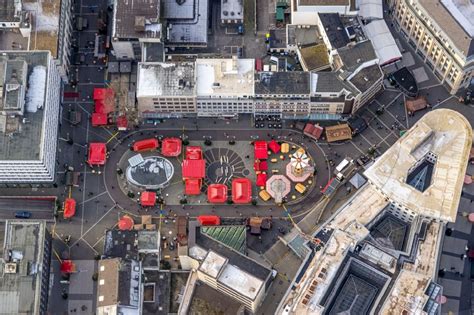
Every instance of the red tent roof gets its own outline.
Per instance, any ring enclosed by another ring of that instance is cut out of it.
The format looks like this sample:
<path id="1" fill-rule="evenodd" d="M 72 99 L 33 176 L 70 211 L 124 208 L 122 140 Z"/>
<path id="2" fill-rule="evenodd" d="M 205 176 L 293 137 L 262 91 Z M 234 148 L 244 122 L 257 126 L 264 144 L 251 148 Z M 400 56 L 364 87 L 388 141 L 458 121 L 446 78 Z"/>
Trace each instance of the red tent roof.
<path id="1" fill-rule="evenodd" d="M 251 201 L 252 193 L 252 185 L 250 180 L 246 178 L 237 178 L 239 179 L 234 179 L 232 182 L 232 199 L 234 203 L 248 203 Z"/>
<path id="2" fill-rule="evenodd" d="M 211 203 L 223 203 L 227 201 L 227 191 L 228 189 L 226 185 L 222 184 L 212 184 L 210 185 L 209 185 L 207 190 L 208 200 Z"/>
<path id="3" fill-rule="evenodd" d="M 162 155 L 166 156 L 171 157 L 179 156 L 181 152 L 181 148 L 182 144 L 181 139 L 177 138 L 165 138 L 162 142 L 162 152 L 161 150 Z"/>
<path id="4" fill-rule="evenodd" d="M 259 162 L 255 162 L 254 165 L 254 170 L 257 171 L 267 171 L 268 169 L 268 165 L 267 161 L 261 161 Z"/>
<path id="5" fill-rule="evenodd" d="M 220 225 L 220 218 L 219 216 L 207 215 L 200 215 L 202 216 L 198 216 L 197 218 L 201 225 Z"/>
<path id="6" fill-rule="evenodd" d="M 89 148 L 88 163 L 91 165 L 104 165 L 106 160 L 106 144 L 104 143 L 91 143 L 89 144 Z"/>
<path id="7" fill-rule="evenodd" d="M 128 215 L 124 215 L 119 221 L 118 224 L 118 228 L 121 230 L 131 230 L 133 227 L 134 223 L 133 219 L 129 216 Z"/>
<path id="8" fill-rule="evenodd" d="M 128 121 L 126 117 L 127 116 L 120 116 L 116 119 L 116 123 L 118 130 L 124 131 L 122 130 L 127 130 L 128 126 Z"/>
<path id="9" fill-rule="evenodd" d="M 280 152 L 280 145 L 276 142 L 278 141 L 272 140 L 271 140 L 268 145 L 268 147 L 272 152 L 276 154 L 276 153 Z"/>
<path id="10" fill-rule="evenodd" d="M 75 199 L 71 198 L 67 198 L 64 203 L 64 208 L 63 217 L 66 219 L 73 217 L 75 215 L 76 207 L 76 203 Z"/>
<path id="11" fill-rule="evenodd" d="M 113 89 L 109 88 L 95 88 L 93 94 L 93 98 L 95 102 L 95 112 L 100 113 L 108 114 L 114 110 L 114 93 Z"/>
<path id="12" fill-rule="evenodd" d="M 199 195 L 201 192 L 201 179 L 197 179 L 193 178 L 191 179 L 186 179 L 185 182 L 185 194 L 188 195 Z"/>
<path id="13" fill-rule="evenodd" d="M 204 178 L 205 176 L 205 160 L 199 159 L 201 160 L 195 160 L 185 159 L 182 163 L 182 177 L 185 178 Z"/>
<path id="14" fill-rule="evenodd" d="M 102 113 L 94 112 L 91 119 L 92 120 L 92 124 L 94 127 L 99 126 L 107 125 L 108 122 L 107 115 Z"/>
<path id="15" fill-rule="evenodd" d="M 94 88 L 93 93 L 93 100 L 103 100 L 114 96 L 114 92 L 113 89 L 109 88 Z"/>
<path id="16" fill-rule="evenodd" d="M 74 262 L 73 264 L 72 260 L 63 260 L 61 263 L 60 269 L 61 273 L 66 274 L 68 274 L 76 272 L 76 268 Z"/>
<path id="17" fill-rule="evenodd" d="M 202 159 L 202 150 L 200 146 L 187 146 L 186 149 L 186 159 L 194 160 L 198 160 Z"/>
<path id="18" fill-rule="evenodd" d="M 324 128 L 318 125 L 314 125 L 310 123 L 307 123 L 305 127 L 303 133 L 315 139 L 319 139 L 321 136 L 324 130 Z"/>
<path id="19" fill-rule="evenodd" d="M 150 206 L 154 206 L 156 202 L 156 193 L 154 192 L 146 191 L 142 193 L 140 199 L 141 205 L 146 207 Z"/>
<path id="20" fill-rule="evenodd" d="M 146 151 L 150 151 L 155 149 L 159 147 L 159 143 L 157 139 L 155 138 L 148 138 L 150 139 L 139 140 L 141 141 L 136 141 L 133 145 L 133 151 L 138 152 Z"/>
<path id="21" fill-rule="evenodd" d="M 259 186 L 265 186 L 266 184 L 267 178 L 267 174 L 261 173 L 257 175 L 256 185 Z"/>
<path id="22" fill-rule="evenodd" d="M 260 159 L 258 160 L 267 159 L 268 157 L 268 149 L 267 142 L 265 141 L 255 141 L 254 144 L 254 155 L 255 159 Z"/>

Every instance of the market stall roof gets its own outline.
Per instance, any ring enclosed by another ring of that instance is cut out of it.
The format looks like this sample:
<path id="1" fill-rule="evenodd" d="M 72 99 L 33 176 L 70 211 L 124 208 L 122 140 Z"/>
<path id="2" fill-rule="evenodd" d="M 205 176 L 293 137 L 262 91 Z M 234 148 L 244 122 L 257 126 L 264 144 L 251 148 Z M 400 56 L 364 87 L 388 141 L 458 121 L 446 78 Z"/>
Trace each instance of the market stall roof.
<path id="1" fill-rule="evenodd" d="M 127 130 L 128 126 L 128 121 L 126 117 L 127 116 L 121 115 L 123 116 L 119 116 L 116 120 L 116 123 L 118 130 L 123 131 Z"/>
<path id="2" fill-rule="evenodd" d="M 254 170 L 257 171 L 267 171 L 268 169 L 268 165 L 267 161 L 261 161 L 259 162 L 255 162 L 254 165 Z"/>
<path id="3" fill-rule="evenodd" d="M 175 157 L 181 155 L 182 143 L 181 139 L 177 138 L 165 138 L 162 142 L 162 152 L 161 150 L 162 155 L 169 157 Z"/>
<path id="4" fill-rule="evenodd" d="M 205 176 L 205 160 L 201 159 L 197 160 L 185 159 L 182 163 L 182 177 L 185 178 L 204 178 Z"/>
<path id="5" fill-rule="evenodd" d="M 141 205 L 146 207 L 150 206 L 154 206 L 156 203 L 156 192 L 149 191 L 145 191 L 141 194 L 140 199 L 140 201 Z"/>
<path id="6" fill-rule="evenodd" d="M 277 141 L 273 140 L 272 140 L 268 143 L 268 147 L 274 154 L 275 152 L 275 154 L 280 152 L 280 146 Z"/>
<path id="7" fill-rule="evenodd" d="M 114 92 L 112 88 L 94 88 L 93 93 L 93 100 L 103 100 L 114 96 Z"/>
<path id="8" fill-rule="evenodd" d="M 318 125 L 313 125 L 315 124 L 307 123 L 304 129 L 304 134 L 309 136 L 317 140 L 319 140 L 324 130 L 324 128 Z"/>
<path id="9" fill-rule="evenodd" d="M 188 195 L 199 195 L 201 192 L 201 186 L 202 184 L 201 179 L 191 178 L 185 180 L 185 194 Z"/>
<path id="10" fill-rule="evenodd" d="M 134 223 L 133 219 L 129 216 L 127 215 L 125 215 L 121 217 L 118 223 L 118 228 L 121 230 L 132 230 Z"/>
<path id="11" fill-rule="evenodd" d="M 268 146 L 266 141 L 255 141 L 254 144 L 254 155 L 255 159 L 264 160 L 268 158 Z"/>
<path id="12" fill-rule="evenodd" d="M 114 104 L 115 102 L 114 97 L 115 97 L 113 89 L 109 88 L 95 88 L 93 93 L 93 97 L 95 104 L 95 112 L 100 113 L 108 114 L 114 110 Z"/>
<path id="13" fill-rule="evenodd" d="M 383 20 L 376 20 L 369 23 L 364 26 L 365 33 L 371 41 L 379 61 L 380 66 L 388 64 L 401 59 L 402 56 L 398 47 L 385 21 Z"/>
<path id="14" fill-rule="evenodd" d="M 90 143 L 89 146 L 88 163 L 91 165 L 104 165 L 106 161 L 106 144 L 104 143 Z"/>
<path id="15" fill-rule="evenodd" d="M 250 179 L 246 178 L 237 178 L 239 179 L 234 179 L 232 182 L 232 199 L 234 203 L 248 203 L 251 201 L 252 193 L 252 185 Z"/>
<path id="16" fill-rule="evenodd" d="M 418 97 L 413 99 L 407 99 L 405 102 L 406 110 L 412 113 L 423 109 L 427 107 L 428 105 L 427 99 L 423 96 Z"/>
<path id="17" fill-rule="evenodd" d="M 263 173 L 261 173 L 257 175 L 256 184 L 258 186 L 265 186 L 266 184 L 267 178 L 267 174 Z"/>
<path id="18" fill-rule="evenodd" d="M 91 117 L 92 122 L 92 126 L 94 126 L 94 127 L 107 125 L 108 121 L 107 115 L 106 114 L 94 112 Z"/>
<path id="19" fill-rule="evenodd" d="M 219 216 L 211 215 L 200 215 L 202 216 L 198 216 L 197 218 L 201 225 L 220 225 L 220 218 Z"/>
<path id="20" fill-rule="evenodd" d="M 198 160 L 202 159 L 202 150 L 200 146 L 187 146 L 186 149 L 186 159 L 194 160 Z"/>
<path id="21" fill-rule="evenodd" d="M 222 184 L 212 184 L 210 185 L 209 185 L 207 190 L 208 200 L 211 203 L 223 203 L 227 201 L 227 191 L 228 189 L 226 185 Z"/>
<path id="22" fill-rule="evenodd" d="M 133 144 L 133 151 L 138 152 L 148 151 L 157 149 L 159 146 L 159 144 L 158 139 L 154 138 L 148 138 L 150 139 L 145 139 L 137 141 Z"/>
<path id="23" fill-rule="evenodd" d="M 74 216 L 76 211 L 76 203 L 75 199 L 71 198 L 66 198 L 65 202 L 64 203 L 64 210 L 63 215 L 65 219 L 66 219 L 70 218 Z"/>
<path id="24" fill-rule="evenodd" d="M 61 273 L 66 274 L 70 274 L 76 272 L 76 267 L 72 260 L 64 260 L 61 262 L 60 271 Z"/>
<path id="25" fill-rule="evenodd" d="M 349 126 L 348 124 L 338 124 L 340 125 L 330 126 L 326 127 L 326 136 L 327 142 L 332 142 L 346 140 L 352 139 L 352 131 Z"/>

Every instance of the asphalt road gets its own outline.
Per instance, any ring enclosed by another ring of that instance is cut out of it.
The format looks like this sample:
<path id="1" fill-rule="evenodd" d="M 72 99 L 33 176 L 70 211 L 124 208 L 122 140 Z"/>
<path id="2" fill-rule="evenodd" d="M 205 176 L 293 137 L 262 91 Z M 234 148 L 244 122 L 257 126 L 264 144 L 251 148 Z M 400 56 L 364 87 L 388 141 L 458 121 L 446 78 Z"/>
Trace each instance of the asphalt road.
<path id="1" fill-rule="evenodd" d="M 32 216 L 31 217 L 32 220 L 43 220 L 54 221 L 53 213 L 56 202 L 49 200 L 18 199 L 13 198 L 0 198 L 0 220 L 15 219 L 15 213 L 21 211 L 26 211 L 31 212 Z"/>

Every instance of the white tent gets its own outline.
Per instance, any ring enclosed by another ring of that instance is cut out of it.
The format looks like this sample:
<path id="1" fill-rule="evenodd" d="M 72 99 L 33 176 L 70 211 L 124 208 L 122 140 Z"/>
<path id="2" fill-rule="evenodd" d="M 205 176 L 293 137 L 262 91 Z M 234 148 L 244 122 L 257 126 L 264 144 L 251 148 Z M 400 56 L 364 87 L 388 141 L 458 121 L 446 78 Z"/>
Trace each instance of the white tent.
<path id="1" fill-rule="evenodd" d="M 396 43 L 384 20 L 375 20 L 364 26 L 364 30 L 367 37 L 371 40 L 377 56 L 379 60 L 381 66 L 395 61 L 402 58 L 402 56 Z"/>
<path id="2" fill-rule="evenodd" d="M 366 19 L 383 19 L 383 7 L 382 0 L 358 0 L 359 15 L 363 18 Z"/>

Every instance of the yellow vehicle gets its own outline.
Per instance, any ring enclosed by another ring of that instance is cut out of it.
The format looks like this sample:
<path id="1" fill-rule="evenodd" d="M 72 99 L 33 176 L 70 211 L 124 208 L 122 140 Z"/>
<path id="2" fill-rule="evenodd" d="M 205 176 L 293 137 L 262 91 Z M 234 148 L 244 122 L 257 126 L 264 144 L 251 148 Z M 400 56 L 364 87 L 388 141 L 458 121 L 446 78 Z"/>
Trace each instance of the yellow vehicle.
<path id="1" fill-rule="evenodd" d="M 259 192 L 259 196 L 262 200 L 267 201 L 271 198 L 271 197 L 267 191 L 266 190 L 262 190 Z"/>
<path id="2" fill-rule="evenodd" d="M 299 193 L 303 194 L 306 190 L 306 186 L 300 183 L 296 184 L 295 188 Z"/>
<path id="3" fill-rule="evenodd" d="M 276 158 L 272 158 L 271 161 L 272 163 L 276 163 L 278 160 Z"/>
<path id="4" fill-rule="evenodd" d="M 282 143 L 281 146 L 281 153 L 285 154 L 289 152 L 290 148 L 289 144 L 287 143 Z"/>

